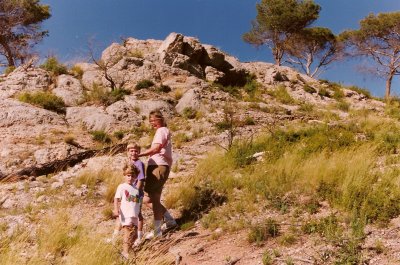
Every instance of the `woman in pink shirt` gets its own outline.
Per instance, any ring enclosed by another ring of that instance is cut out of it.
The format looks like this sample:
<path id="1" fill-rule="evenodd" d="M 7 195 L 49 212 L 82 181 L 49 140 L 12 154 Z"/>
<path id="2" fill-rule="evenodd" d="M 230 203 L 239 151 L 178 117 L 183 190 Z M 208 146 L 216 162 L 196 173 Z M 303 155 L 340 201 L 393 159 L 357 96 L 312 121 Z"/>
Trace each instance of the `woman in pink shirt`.
<path id="1" fill-rule="evenodd" d="M 149 118 L 149 122 L 156 131 L 150 148 L 138 155 L 141 156 L 149 156 L 144 190 L 148 195 L 150 204 L 151 202 L 154 216 L 154 232 L 149 234 L 146 238 L 149 238 L 162 235 L 161 226 L 164 219 L 167 228 L 175 227 L 177 223 L 160 201 L 162 192 L 164 185 L 168 178 L 172 163 L 172 152 L 171 133 L 167 127 L 162 113 L 158 110 L 150 111 Z"/>

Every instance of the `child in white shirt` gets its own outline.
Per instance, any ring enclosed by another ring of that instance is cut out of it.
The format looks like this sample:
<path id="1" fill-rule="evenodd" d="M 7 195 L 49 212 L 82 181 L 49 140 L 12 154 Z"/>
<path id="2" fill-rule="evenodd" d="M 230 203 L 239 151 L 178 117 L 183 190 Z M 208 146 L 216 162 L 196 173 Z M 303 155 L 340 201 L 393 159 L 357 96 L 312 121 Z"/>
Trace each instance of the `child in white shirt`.
<path id="1" fill-rule="evenodd" d="M 125 182 L 119 185 L 117 189 L 116 193 L 114 197 L 114 215 L 119 217 L 123 232 L 123 249 L 122 254 L 125 258 L 129 258 L 129 250 L 136 238 L 137 232 L 138 219 L 140 210 L 139 197 L 139 190 L 132 185 L 134 181 L 139 173 L 139 169 L 133 165 L 129 165 L 124 168 L 124 172 Z"/>

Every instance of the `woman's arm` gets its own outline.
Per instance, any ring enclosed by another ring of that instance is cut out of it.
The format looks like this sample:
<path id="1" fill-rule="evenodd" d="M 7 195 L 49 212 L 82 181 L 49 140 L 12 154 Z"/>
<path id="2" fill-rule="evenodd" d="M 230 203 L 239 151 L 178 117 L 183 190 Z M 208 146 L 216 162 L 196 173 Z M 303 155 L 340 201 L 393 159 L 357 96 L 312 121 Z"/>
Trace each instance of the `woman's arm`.
<path id="1" fill-rule="evenodd" d="M 162 148 L 162 145 L 160 144 L 154 144 L 152 147 L 145 151 L 140 153 L 138 156 L 140 157 L 152 155 L 156 154 L 160 152 Z"/>
<path id="2" fill-rule="evenodd" d="M 138 181 L 136 186 L 138 190 L 143 190 L 144 186 L 144 181 L 142 180 L 140 180 Z"/>

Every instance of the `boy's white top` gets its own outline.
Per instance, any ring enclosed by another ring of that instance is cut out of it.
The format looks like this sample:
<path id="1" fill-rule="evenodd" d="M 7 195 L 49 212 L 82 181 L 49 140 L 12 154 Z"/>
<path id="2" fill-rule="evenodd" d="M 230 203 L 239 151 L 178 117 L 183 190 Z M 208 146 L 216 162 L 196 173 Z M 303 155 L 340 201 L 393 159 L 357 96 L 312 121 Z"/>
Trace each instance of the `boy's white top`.
<path id="1" fill-rule="evenodd" d="M 140 206 L 138 202 L 139 198 L 139 190 L 131 185 L 127 183 L 123 183 L 118 186 L 116 193 L 114 197 L 121 200 L 120 213 L 122 218 L 137 217 L 139 216 Z"/>
<path id="2" fill-rule="evenodd" d="M 160 152 L 149 157 L 148 165 L 168 165 L 170 168 L 172 164 L 172 150 L 171 135 L 169 129 L 166 127 L 161 127 L 157 129 L 155 134 L 151 145 L 152 147 L 156 144 L 161 144 L 161 148 Z"/>

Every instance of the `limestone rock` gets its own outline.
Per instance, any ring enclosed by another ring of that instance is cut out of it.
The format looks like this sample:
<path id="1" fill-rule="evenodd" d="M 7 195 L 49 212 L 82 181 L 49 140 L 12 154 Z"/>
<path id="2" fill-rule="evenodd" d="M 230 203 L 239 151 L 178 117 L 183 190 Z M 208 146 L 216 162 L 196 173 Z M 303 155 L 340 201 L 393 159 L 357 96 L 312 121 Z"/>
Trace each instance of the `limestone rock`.
<path id="1" fill-rule="evenodd" d="M 170 104 L 162 100 L 140 100 L 138 99 L 134 96 L 126 96 L 125 98 L 125 102 L 127 103 L 135 109 L 138 109 L 140 115 L 143 116 L 148 117 L 149 113 L 153 110 L 158 109 L 160 109 L 167 118 L 171 118 L 175 112 L 173 106 Z"/>
<path id="2" fill-rule="evenodd" d="M 76 106 L 78 102 L 82 100 L 83 98 L 83 89 L 81 84 L 80 81 L 72 76 L 68 75 L 60 75 L 57 79 L 57 86 L 54 90 L 53 88 L 53 93 L 63 99 L 67 106 Z"/>
<path id="3" fill-rule="evenodd" d="M 215 68 L 210 66 L 207 66 L 205 69 L 205 74 L 206 80 L 213 82 L 217 82 L 222 79 L 225 75 L 224 73 L 219 71 Z"/>
<path id="4" fill-rule="evenodd" d="M 23 66 L 20 66 L 7 76 L 4 81 L 0 82 L 0 98 L 6 98 L 14 96 L 15 94 L 27 91 L 32 92 L 37 91 L 41 91 L 48 88 L 51 83 L 51 78 L 48 72 L 43 69 Z"/>
<path id="5" fill-rule="evenodd" d="M 106 108 L 106 112 L 110 115 L 114 117 L 117 121 L 120 121 L 124 123 L 129 124 L 129 126 L 138 126 L 140 123 L 142 119 L 141 120 L 141 115 L 139 115 L 131 105 L 124 101 L 119 101 L 115 103 Z"/>
<path id="6" fill-rule="evenodd" d="M 117 43 L 113 43 L 102 52 L 101 59 L 106 65 L 109 64 L 114 64 L 119 61 L 126 55 L 127 51 L 127 49 L 123 46 Z"/>
<path id="7" fill-rule="evenodd" d="M 116 121 L 111 115 L 108 115 L 105 111 L 100 108 L 94 107 L 71 107 L 67 109 L 66 114 L 66 118 L 69 124 L 75 126 L 83 126 L 89 131 L 103 130 L 108 132 L 114 130 Z"/>
<path id="8" fill-rule="evenodd" d="M 124 47 L 126 47 L 128 53 L 126 54 L 129 56 L 133 56 L 141 58 L 145 58 L 151 60 L 153 56 L 157 54 L 156 52 L 160 45 L 161 45 L 162 41 L 158 40 L 151 39 L 145 40 L 140 40 L 133 38 L 127 38 L 124 42 Z"/>
<path id="9" fill-rule="evenodd" d="M 51 146 L 39 149 L 34 152 L 34 156 L 36 163 L 41 164 L 56 160 L 60 160 L 65 158 L 70 155 L 78 153 L 80 150 L 74 146 L 69 145 L 63 142 L 58 144 Z"/>
<path id="10" fill-rule="evenodd" d="M 91 90 L 95 84 L 100 85 L 102 85 L 102 81 L 103 75 L 99 69 L 97 65 L 93 64 L 85 63 L 81 63 L 79 64 L 75 64 L 80 67 L 81 67 L 84 72 L 83 71 L 82 79 L 81 81 L 83 86 L 87 89 Z"/>
<path id="11" fill-rule="evenodd" d="M 190 89 L 185 93 L 179 101 L 175 108 L 178 113 L 181 115 L 186 108 L 191 108 L 197 110 L 200 108 L 201 104 L 201 99 L 199 91 L 195 89 Z"/>
<path id="12" fill-rule="evenodd" d="M 0 128 L 14 126 L 18 125 L 22 125 L 28 128 L 28 126 L 36 126 L 41 124 L 46 125 L 50 124 L 55 125 L 65 125 L 65 121 L 63 120 L 61 116 L 51 111 L 46 110 L 26 103 L 21 102 L 11 99 L 6 99 L 4 100 L 0 100 L 0 109 L 2 110 L 0 113 Z"/>

